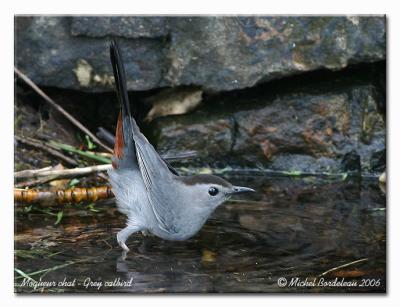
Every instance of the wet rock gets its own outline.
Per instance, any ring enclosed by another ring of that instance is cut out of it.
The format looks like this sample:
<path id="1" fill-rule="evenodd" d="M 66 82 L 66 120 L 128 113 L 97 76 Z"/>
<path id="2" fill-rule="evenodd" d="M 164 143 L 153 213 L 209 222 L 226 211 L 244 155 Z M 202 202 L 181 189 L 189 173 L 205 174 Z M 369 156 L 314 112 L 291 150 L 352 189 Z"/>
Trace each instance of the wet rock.
<path id="1" fill-rule="evenodd" d="M 356 173 L 360 174 L 361 170 L 361 166 L 360 157 L 355 150 L 352 150 L 344 155 L 344 156 L 341 163 L 342 170 L 345 172 Z"/>
<path id="2" fill-rule="evenodd" d="M 201 114 L 194 116 L 189 115 L 166 117 L 155 120 L 155 132 L 157 136 L 157 144 L 160 152 L 179 151 L 184 148 L 196 151 L 196 159 L 189 162 L 193 164 L 196 160 L 202 164 L 209 162 L 214 165 L 216 161 L 214 157 L 220 158 L 229 156 L 234 138 L 234 121 L 230 118 L 220 118 L 213 116 L 205 116 Z"/>
<path id="3" fill-rule="evenodd" d="M 170 19 L 171 35 L 171 46 L 168 50 L 168 55 L 171 62 L 166 78 L 174 85 L 183 84 L 194 84 L 201 85 L 207 88 L 221 91 L 249 87 L 256 83 L 315 69 L 324 68 L 336 70 L 346 67 L 350 63 L 369 62 L 385 58 L 385 19 L 381 17 L 366 18 L 356 17 L 267 17 L 257 16 L 243 17 L 203 17 L 175 19 Z"/>
<path id="4" fill-rule="evenodd" d="M 369 167 L 368 162 L 373 152 L 380 150 L 385 146 L 383 136 L 385 132 L 384 123 L 377 110 L 372 86 L 361 86 L 345 90 L 316 94 L 293 95 L 276 99 L 262 109 L 239 112 L 235 114 L 238 129 L 233 154 L 246 157 L 249 162 L 262 161 L 262 155 L 270 161 L 272 157 L 265 157 L 263 146 L 265 139 L 275 146 L 277 154 L 290 156 L 293 162 L 293 154 L 302 154 L 318 159 L 322 157 L 335 160 L 343 156 L 349 151 L 356 149 L 361 156 L 363 166 Z M 369 129 L 371 133 L 366 140 L 365 136 L 365 118 L 374 118 L 373 128 Z M 309 171 L 308 167 L 299 161 L 298 168 Z M 327 163 L 326 167 L 330 170 L 335 169 L 334 165 Z M 317 165 L 326 164 L 320 160 Z M 254 155 L 247 155 L 250 151 Z"/>
<path id="5" fill-rule="evenodd" d="M 375 172 L 381 172 L 385 171 L 386 167 L 386 151 L 385 149 L 383 150 L 377 151 L 372 154 L 371 156 L 370 165 L 370 169 Z"/>
<path id="6" fill-rule="evenodd" d="M 385 148 L 385 124 L 377 109 L 377 98 L 374 86 L 369 84 L 346 85 L 347 80 L 337 87 L 332 86 L 335 82 L 329 81 L 330 90 L 320 84 L 317 89 L 298 89 L 293 92 L 282 93 L 274 95 L 262 94 L 255 98 L 242 97 L 233 102 L 242 109 L 219 113 L 213 108 L 195 112 L 197 119 L 192 122 L 188 116 L 177 116 L 171 121 L 158 121 L 156 125 L 158 130 L 158 146 L 162 151 L 171 146 L 177 150 L 197 149 L 199 161 L 213 165 L 217 160 L 226 165 L 233 164 L 252 167 L 261 166 L 275 170 L 311 172 L 340 172 L 344 169 L 358 171 L 360 163 L 363 170 L 372 171 L 370 159 Z M 218 105 L 213 100 L 209 105 Z M 353 154 L 346 158 L 346 154 L 354 152 Z M 349 159 L 356 155 L 358 159 Z M 213 113 L 213 117 L 206 116 Z M 373 123 L 370 127 L 367 123 Z"/>
<path id="7" fill-rule="evenodd" d="M 86 91 L 113 91 L 113 76 L 109 56 L 109 49 L 110 37 L 95 38 L 82 35 L 76 36 L 78 34 L 76 26 L 71 34 L 71 17 L 37 16 L 39 17 L 16 17 L 16 66 L 40 86 L 52 86 L 60 88 L 85 90 Z M 121 45 L 123 54 L 126 61 L 126 69 L 129 75 L 128 84 L 129 89 L 143 90 L 158 87 L 162 78 L 162 71 L 164 64 L 163 43 L 156 39 L 139 38 L 125 41 Z M 102 25 L 97 23 L 94 30 Z"/>
<path id="8" fill-rule="evenodd" d="M 265 81 L 324 68 L 331 70 L 339 70 L 351 64 L 380 61 L 386 59 L 385 16 L 312 17 L 306 16 L 280 17 L 249 16 L 231 17 L 224 16 L 214 17 L 63 17 L 44 16 L 28 17 L 17 16 L 16 21 L 16 65 L 39 85 L 71 89 L 83 89 L 87 91 L 112 91 L 112 76 L 108 53 L 110 37 L 115 36 L 120 38 L 126 65 L 129 90 L 144 90 L 167 86 L 195 85 L 211 91 L 222 91 L 246 88 Z M 78 71 L 82 75 L 75 75 L 73 71 Z M 83 74 L 84 82 L 80 78 Z"/>
<path id="9" fill-rule="evenodd" d="M 271 170 L 278 171 L 284 171 L 289 173 L 293 172 L 294 174 L 298 171 L 305 173 L 334 173 L 338 171 L 338 162 L 335 158 L 321 157 L 314 157 L 309 155 L 301 154 L 291 154 L 283 153 L 275 156 L 275 157 L 268 166 Z"/>
<path id="10" fill-rule="evenodd" d="M 121 36 L 127 38 L 135 38 L 146 37 L 153 38 L 166 36 L 168 34 L 166 24 L 166 17 L 127 17 L 105 16 L 78 16 L 76 17 L 71 17 L 71 34 L 75 36 L 101 37 L 112 36 Z"/>

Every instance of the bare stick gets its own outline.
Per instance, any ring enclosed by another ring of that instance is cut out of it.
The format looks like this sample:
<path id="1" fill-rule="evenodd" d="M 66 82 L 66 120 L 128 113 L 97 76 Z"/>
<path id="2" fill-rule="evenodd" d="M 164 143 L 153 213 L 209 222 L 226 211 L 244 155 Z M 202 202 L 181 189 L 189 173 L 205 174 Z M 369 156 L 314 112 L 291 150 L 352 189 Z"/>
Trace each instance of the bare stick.
<path id="1" fill-rule="evenodd" d="M 44 178 L 35 179 L 17 183 L 14 186 L 14 188 L 24 188 L 33 187 L 47 183 L 56 179 L 58 177 L 42 177 Z"/>
<path id="2" fill-rule="evenodd" d="M 345 267 L 347 267 L 358 263 L 363 262 L 368 260 L 368 258 L 363 258 L 361 259 L 347 263 L 337 267 L 335 267 L 326 271 L 319 275 L 319 277 L 323 276 L 329 273 Z"/>
<path id="3" fill-rule="evenodd" d="M 101 165 L 91 166 L 80 168 L 69 169 L 55 170 L 26 170 L 14 173 L 14 178 L 31 178 L 40 177 L 55 176 L 57 179 L 62 178 L 68 178 L 76 176 L 82 176 L 98 172 L 106 171 L 112 168 L 111 164 L 105 164 Z"/>
<path id="4" fill-rule="evenodd" d="M 69 121 L 77 127 L 91 138 L 93 139 L 93 141 L 105 149 L 110 152 L 113 150 L 103 143 L 83 125 L 76 119 L 64 109 L 60 106 L 52 99 L 43 92 L 32 80 L 20 71 L 15 67 L 14 66 L 14 70 L 17 75 L 25 82 L 38 94 L 48 103 L 67 118 Z"/>
<path id="5" fill-rule="evenodd" d="M 18 141 L 22 143 L 38 149 L 43 150 L 56 157 L 66 162 L 71 165 L 76 166 L 79 164 L 74 160 L 73 159 L 66 156 L 60 152 L 58 150 L 47 145 L 44 142 L 31 138 L 15 135 L 15 137 Z"/>
<path id="6" fill-rule="evenodd" d="M 98 130 L 96 134 L 98 137 L 105 141 L 109 144 L 113 146 L 115 142 L 115 138 L 113 134 L 104 128 L 102 127 L 98 127 Z"/>

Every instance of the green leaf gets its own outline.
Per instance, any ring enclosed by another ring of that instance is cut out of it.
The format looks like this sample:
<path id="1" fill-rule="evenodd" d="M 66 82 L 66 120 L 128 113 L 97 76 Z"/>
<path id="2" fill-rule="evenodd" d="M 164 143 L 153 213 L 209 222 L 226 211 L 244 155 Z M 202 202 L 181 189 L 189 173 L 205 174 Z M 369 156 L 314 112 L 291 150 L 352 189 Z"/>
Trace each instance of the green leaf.
<path id="1" fill-rule="evenodd" d="M 27 206 L 23 208 L 23 210 L 25 213 L 29 213 L 32 209 L 32 205 L 28 206 Z"/>
<path id="2" fill-rule="evenodd" d="M 57 215 L 49 210 L 51 209 L 45 208 L 47 209 L 36 208 L 37 211 L 44 213 L 48 215 L 54 216 Z"/>
<path id="3" fill-rule="evenodd" d="M 88 205 L 89 210 L 93 212 L 101 212 L 99 210 L 95 209 L 94 205 L 95 207 L 95 205 L 96 204 L 92 203 Z"/>
<path id="4" fill-rule="evenodd" d="M 80 181 L 80 180 L 76 178 L 72 178 L 74 179 L 70 180 L 69 185 L 68 183 L 69 188 L 73 187 L 79 183 Z"/>
<path id="5" fill-rule="evenodd" d="M 63 215 L 63 211 L 59 211 L 57 214 L 56 222 L 53 224 L 57 225 L 61 222 Z"/>
<path id="6" fill-rule="evenodd" d="M 85 137 L 87 144 L 88 149 L 91 150 L 96 148 L 96 145 L 91 141 L 89 136 L 87 135 L 85 135 Z"/>
<path id="7" fill-rule="evenodd" d="M 34 282 L 36 281 L 27 274 L 21 270 L 16 268 L 14 268 L 15 271 L 23 277 L 28 279 L 29 280 L 34 281 Z"/>
<path id="8" fill-rule="evenodd" d="M 34 259 L 38 256 L 37 255 L 34 250 L 33 252 L 30 250 L 15 250 L 14 252 L 16 256 L 20 258 L 25 258 Z"/>
<path id="9" fill-rule="evenodd" d="M 301 173 L 303 172 L 294 170 L 292 171 L 283 171 L 282 173 L 289 176 L 300 176 L 303 174 Z"/>
<path id="10" fill-rule="evenodd" d="M 66 144 L 59 143 L 52 140 L 47 144 L 49 144 L 57 149 L 61 149 L 70 152 L 78 154 L 87 158 L 88 158 L 104 163 L 109 164 L 111 163 L 111 159 L 96 155 L 92 153 L 85 151 L 80 150 L 70 145 Z"/>

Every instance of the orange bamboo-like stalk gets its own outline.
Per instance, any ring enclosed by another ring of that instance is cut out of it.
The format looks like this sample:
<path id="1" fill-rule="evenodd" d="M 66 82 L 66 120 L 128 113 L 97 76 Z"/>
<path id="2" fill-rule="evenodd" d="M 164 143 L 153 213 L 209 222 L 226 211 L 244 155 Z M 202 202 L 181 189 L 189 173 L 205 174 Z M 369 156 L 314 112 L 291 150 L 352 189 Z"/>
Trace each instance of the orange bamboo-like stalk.
<path id="1" fill-rule="evenodd" d="M 53 201 L 60 204 L 67 203 L 78 203 L 84 201 L 92 202 L 96 201 L 100 199 L 106 199 L 110 198 L 114 196 L 109 186 L 99 186 L 101 187 L 82 188 L 78 188 L 51 190 L 25 189 L 14 189 L 14 200 L 17 202 L 31 203 L 44 202 L 48 202 Z"/>

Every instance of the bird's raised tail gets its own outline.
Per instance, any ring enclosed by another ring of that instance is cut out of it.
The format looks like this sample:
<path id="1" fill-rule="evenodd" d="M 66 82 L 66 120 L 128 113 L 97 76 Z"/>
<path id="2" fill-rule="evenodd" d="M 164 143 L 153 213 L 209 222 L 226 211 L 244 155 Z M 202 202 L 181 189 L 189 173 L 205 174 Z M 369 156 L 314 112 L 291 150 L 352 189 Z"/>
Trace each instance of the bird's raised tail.
<path id="1" fill-rule="evenodd" d="M 116 91 L 120 106 L 120 112 L 117 124 L 114 149 L 113 168 L 136 168 L 138 167 L 136 158 L 135 145 L 133 137 L 133 133 L 139 130 L 134 120 L 131 115 L 130 108 L 125 71 L 122 57 L 120 49 L 116 40 L 113 40 L 110 45 L 110 57 L 114 75 Z"/>
<path id="2" fill-rule="evenodd" d="M 137 150 L 135 140 L 141 139 L 143 144 L 150 145 L 156 155 L 168 168 L 173 174 L 178 175 L 177 171 L 166 161 L 159 157 L 147 140 L 141 133 L 136 123 L 135 119 L 131 116 L 129 100 L 127 89 L 127 85 L 125 72 L 122 55 L 120 49 L 116 40 L 112 40 L 110 47 L 110 56 L 113 69 L 117 95 L 121 108 L 117 124 L 114 150 L 113 165 L 114 169 L 120 169 L 139 168 L 139 163 L 137 159 Z"/>

